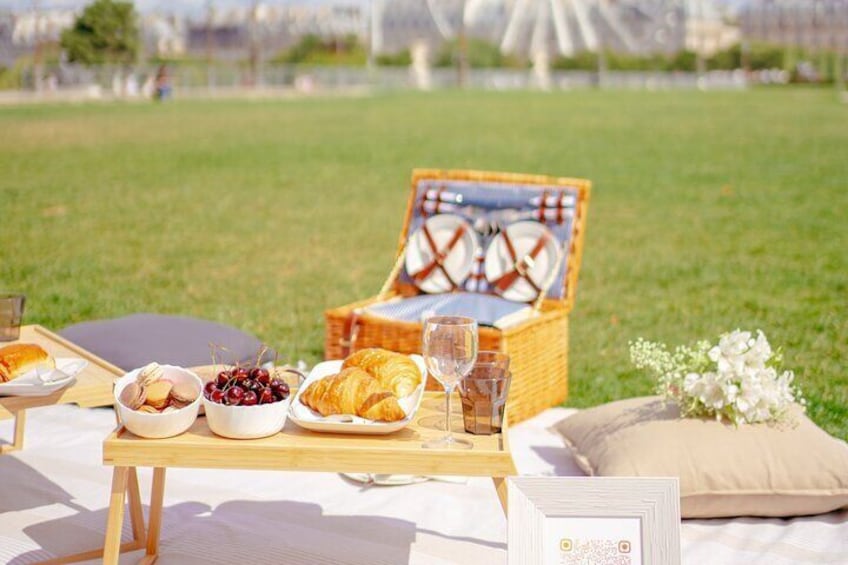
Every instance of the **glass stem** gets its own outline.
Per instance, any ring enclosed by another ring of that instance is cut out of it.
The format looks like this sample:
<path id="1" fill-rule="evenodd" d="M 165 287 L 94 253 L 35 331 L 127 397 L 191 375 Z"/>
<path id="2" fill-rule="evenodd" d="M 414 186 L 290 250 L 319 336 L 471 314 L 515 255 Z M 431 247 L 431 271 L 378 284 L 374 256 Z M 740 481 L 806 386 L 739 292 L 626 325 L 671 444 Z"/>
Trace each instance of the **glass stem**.
<path id="1" fill-rule="evenodd" d="M 451 404 L 452 388 L 446 387 L 446 410 L 445 425 L 446 433 L 445 440 L 449 442 L 453 441 L 450 423 L 451 413 Z"/>

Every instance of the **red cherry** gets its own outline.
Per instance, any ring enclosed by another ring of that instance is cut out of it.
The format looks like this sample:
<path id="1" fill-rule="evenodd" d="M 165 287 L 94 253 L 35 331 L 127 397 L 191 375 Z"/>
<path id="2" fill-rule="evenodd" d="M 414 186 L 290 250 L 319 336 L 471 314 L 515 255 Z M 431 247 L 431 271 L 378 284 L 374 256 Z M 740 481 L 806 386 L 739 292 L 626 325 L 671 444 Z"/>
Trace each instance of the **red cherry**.
<path id="1" fill-rule="evenodd" d="M 271 388 L 275 395 L 279 400 L 283 400 L 287 398 L 290 393 L 290 389 L 288 384 L 284 382 L 275 380 L 271 384 Z"/>
<path id="2" fill-rule="evenodd" d="M 257 368 L 256 370 L 256 377 L 255 375 L 256 380 L 264 386 L 268 386 L 271 382 L 271 378 L 269 372 L 265 369 L 261 368 Z"/>
<path id="3" fill-rule="evenodd" d="M 210 399 L 211 401 L 219 404 L 223 404 L 226 397 L 224 391 L 219 389 L 215 389 L 210 395 Z"/>
<path id="4" fill-rule="evenodd" d="M 233 378 L 237 381 L 235 382 L 241 383 L 247 379 L 249 375 L 248 369 L 242 367 L 238 367 L 233 372 Z"/>
<path id="5" fill-rule="evenodd" d="M 204 395 L 208 398 L 209 398 L 213 391 L 217 390 L 217 386 L 215 381 L 210 381 L 204 384 Z"/>
<path id="6" fill-rule="evenodd" d="M 239 386 L 233 386 L 227 391 L 227 395 L 226 395 L 229 405 L 239 405 L 242 401 L 244 397 L 245 393 L 244 389 Z"/>
<path id="7" fill-rule="evenodd" d="M 258 404 L 259 400 L 257 394 L 252 390 L 250 390 L 245 393 L 241 403 L 242 406 L 252 406 Z"/>
<path id="8" fill-rule="evenodd" d="M 268 387 L 264 387 L 262 391 L 259 396 L 259 404 L 266 404 L 275 402 L 275 398 L 272 389 Z"/>
<path id="9" fill-rule="evenodd" d="M 222 371 L 218 373 L 218 374 L 215 380 L 215 384 L 220 388 L 224 388 L 229 381 L 232 375 L 227 371 Z"/>

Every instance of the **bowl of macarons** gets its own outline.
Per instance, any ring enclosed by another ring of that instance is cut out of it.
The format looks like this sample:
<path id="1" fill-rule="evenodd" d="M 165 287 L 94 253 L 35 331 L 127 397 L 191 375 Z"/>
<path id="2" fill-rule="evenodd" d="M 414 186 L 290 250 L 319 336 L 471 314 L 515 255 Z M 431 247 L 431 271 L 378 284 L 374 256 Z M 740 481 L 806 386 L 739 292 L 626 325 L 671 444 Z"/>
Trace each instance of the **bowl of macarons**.
<path id="1" fill-rule="evenodd" d="M 151 363 L 143 367 L 131 371 L 116 381 L 114 390 L 115 404 L 121 421 L 127 430 L 138 436 L 153 439 L 167 438 L 181 434 L 189 429 L 197 418 L 200 404 L 202 381 L 196 374 L 184 368 L 165 364 Z"/>

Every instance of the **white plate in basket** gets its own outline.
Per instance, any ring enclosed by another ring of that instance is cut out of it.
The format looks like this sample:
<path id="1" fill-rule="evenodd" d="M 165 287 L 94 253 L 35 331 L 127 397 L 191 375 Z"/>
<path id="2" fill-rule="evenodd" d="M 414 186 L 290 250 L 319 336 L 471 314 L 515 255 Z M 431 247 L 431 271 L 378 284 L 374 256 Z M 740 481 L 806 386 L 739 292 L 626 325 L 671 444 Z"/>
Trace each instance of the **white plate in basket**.
<path id="1" fill-rule="evenodd" d="M 0 384 L 0 396 L 45 396 L 73 384 L 77 375 L 88 366 L 87 360 L 76 358 L 55 358 L 56 369 L 44 368 L 35 369 L 9 382 Z"/>
<path id="2" fill-rule="evenodd" d="M 559 251 L 556 238 L 547 226 L 535 221 L 520 221 L 507 226 L 506 231 L 519 259 L 528 255 L 542 237 L 547 237 L 546 242 L 527 270 L 537 286 L 544 288 L 550 277 L 554 275 L 553 271 L 559 267 Z M 505 242 L 503 233 L 499 233 L 491 242 L 486 252 L 484 269 L 487 280 L 492 284 L 505 274 L 514 270 L 514 265 Z M 501 294 L 507 300 L 518 302 L 527 302 L 535 299 L 539 294 L 525 278 L 519 276 L 514 283 Z"/>
<path id="3" fill-rule="evenodd" d="M 477 244 L 476 235 L 470 224 L 460 216 L 449 214 L 438 214 L 427 219 L 425 223 L 438 249 L 443 251 L 459 228 L 463 230 L 458 241 L 443 260 L 444 269 L 455 283 L 461 286 L 470 274 L 473 266 Z M 405 260 L 406 271 L 412 279 L 412 274 L 417 273 L 432 263 L 435 254 L 424 233 L 423 227 L 419 227 L 409 238 Z M 442 293 L 454 290 L 453 286 L 443 270 L 435 266 L 428 277 L 418 281 L 413 278 L 413 283 L 425 293 Z"/>
<path id="4" fill-rule="evenodd" d="M 355 416 L 341 415 L 336 415 L 325 417 L 314 411 L 300 402 L 300 395 L 311 383 L 335 374 L 341 370 L 342 361 L 328 361 L 320 363 L 314 367 L 300 387 L 289 408 L 289 418 L 301 427 L 312 431 L 336 433 L 363 434 L 387 434 L 400 430 L 410 423 L 417 412 L 424 394 L 424 384 L 426 380 L 426 368 L 423 358 L 419 355 L 410 355 L 411 359 L 417 364 L 422 376 L 421 385 L 411 394 L 399 400 L 399 404 L 406 414 L 406 418 L 395 422 L 383 422 L 369 420 Z"/>

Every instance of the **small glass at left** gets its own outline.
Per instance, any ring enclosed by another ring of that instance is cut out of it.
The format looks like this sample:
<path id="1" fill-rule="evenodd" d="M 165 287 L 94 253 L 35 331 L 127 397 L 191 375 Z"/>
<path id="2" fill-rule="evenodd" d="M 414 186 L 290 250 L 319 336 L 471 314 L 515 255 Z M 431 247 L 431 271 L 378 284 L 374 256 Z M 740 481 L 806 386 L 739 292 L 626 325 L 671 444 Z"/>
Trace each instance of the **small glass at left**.
<path id="1" fill-rule="evenodd" d="M 13 341 L 19 338 L 21 325 L 25 306 L 25 295 L 13 293 L 0 293 L 0 342 L 7 341 Z"/>

